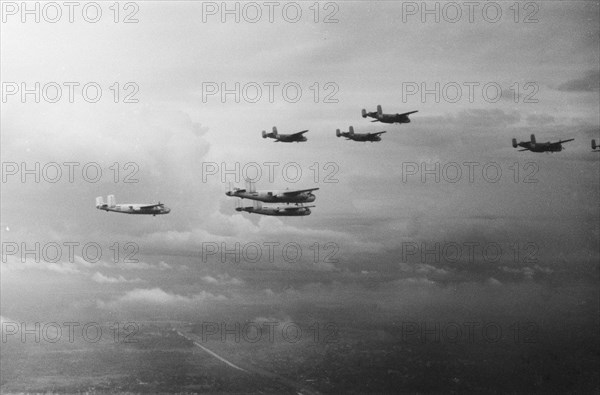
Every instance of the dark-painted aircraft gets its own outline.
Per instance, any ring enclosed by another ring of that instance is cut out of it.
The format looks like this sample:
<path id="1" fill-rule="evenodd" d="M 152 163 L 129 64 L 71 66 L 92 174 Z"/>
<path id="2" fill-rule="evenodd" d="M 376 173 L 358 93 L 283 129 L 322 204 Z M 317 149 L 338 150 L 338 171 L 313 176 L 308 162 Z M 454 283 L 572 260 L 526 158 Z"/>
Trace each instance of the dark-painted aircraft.
<path id="1" fill-rule="evenodd" d="M 276 127 L 274 126 L 271 133 L 267 133 L 263 129 L 262 134 L 262 138 L 271 138 L 275 139 L 275 142 L 287 142 L 285 143 L 294 142 L 303 142 L 307 141 L 307 136 L 306 138 L 303 134 L 309 131 L 307 130 L 291 134 L 279 134 Z"/>
<path id="2" fill-rule="evenodd" d="M 312 214 L 310 208 L 315 206 L 305 206 L 301 205 L 282 207 L 263 207 L 261 201 L 254 201 L 253 206 L 240 206 L 236 207 L 236 211 L 240 212 L 243 211 L 250 213 L 265 215 L 276 216 L 304 216 Z"/>
<path id="3" fill-rule="evenodd" d="M 383 131 L 374 133 L 355 133 L 353 126 L 349 126 L 349 132 L 340 132 L 340 129 L 336 129 L 336 137 L 344 137 L 348 140 L 363 142 L 376 142 L 381 141 L 380 135 L 387 132 Z"/>
<path id="4" fill-rule="evenodd" d="M 104 202 L 102 197 L 96 197 L 96 208 L 100 210 L 118 212 L 116 213 L 135 214 L 158 215 L 170 213 L 171 209 L 167 207 L 162 203 L 152 204 L 116 204 L 115 195 L 108 195 L 106 204 Z"/>
<path id="5" fill-rule="evenodd" d="M 537 143 L 536 139 L 534 134 L 531 134 L 531 140 L 527 142 L 521 142 L 517 143 L 517 141 L 514 137 L 512 140 L 512 146 L 515 148 L 520 147 L 524 148 L 517 151 L 546 152 L 559 152 L 564 149 L 562 144 L 568 142 L 575 140 L 573 139 L 561 140 L 557 142 L 553 142 Z"/>
<path id="6" fill-rule="evenodd" d="M 593 151 L 591 152 L 600 152 L 600 146 L 596 144 L 596 143 L 595 139 L 592 139 L 591 144 L 592 149 Z"/>
<path id="7" fill-rule="evenodd" d="M 316 197 L 312 192 L 320 188 L 315 188 L 292 190 L 256 190 L 253 182 L 247 182 L 247 186 L 245 189 L 235 188 L 226 192 L 226 196 L 237 197 L 244 199 L 249 199 L 269 203 L 309 203 L 315 201 Z"/>
<path id="8" fill-rule="evenodd" d="M 362 109 L 362 117 L 365 118 L 370 117 L 375 119 L 370 122 L 374 122 L 391 123 L 389 124 L 398 123 L 409 123 L 411 122 L 408 116 L 411 114 L 418 112 L 418 110 L 405 113 L 401 114 L 383 114 L 381 105 L 377 105 L 377 112 L 368 112 L 364 109 Z"/>

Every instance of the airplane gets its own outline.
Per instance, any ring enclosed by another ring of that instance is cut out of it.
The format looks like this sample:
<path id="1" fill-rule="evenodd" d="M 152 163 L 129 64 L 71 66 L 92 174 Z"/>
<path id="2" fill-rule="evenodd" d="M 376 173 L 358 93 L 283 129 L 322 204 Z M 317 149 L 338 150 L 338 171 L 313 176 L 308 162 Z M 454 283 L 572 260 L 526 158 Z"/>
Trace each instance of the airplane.
<path id="1" fill-rule="evenodd" d="M 247 188 L 245 189 L 235 188 L 225 193 L 228 196 L 243 198 L 269 203 L 309 203 L 315 201 L 316 197 L 312 192 L 320 188 L 315 188 L 291 190 L 256 190 L 253 182 L 247 182 Z"/>
<path id="2" fill-rule="evenodd" d="M 154 216 L 157 215 L 166 214 L 170 213 L 171 209 L 167 207 L 162 203 L 154 204 L 116 204 L 115 195 L 107 195 L 107 203 L 104 203 L 102 196 L 96 198 L 96 208 L 100 210 L 129 214 L 150 214 Z"/>
<path id="3" fill-rule="evenodd" d="M 591 144 L 592 148 L 592 152 L 600 152 L 600 145 L 597 145 L 595 139 L 592 139 Z"/>
<path id="4" fill-rule="evenodd" d="M 561 140 L 557 142 L 536 143 L 535 134 L 531 134 L 531 141 L 527 142 L 521 142 L 517 143 L 517 141 L 514 137 L 512 140 L 512 146 L 515 148 L 520 147 L 524 147 L 518 151 L 526 151 L 528 150 L 534 152 L 559 152 L 564 149 L 562 144 L 568 142 L 575 140 L 573 139 Z"/>
<path id="5" fill-rule="evenodd" d="M 277 128 L 274 126 L 271 133 L 267 133 L 263 129 L 262 133 L 262 137 L 265 138 L 269 137 L 275 139 L 275 142 L 287 142 L 285 143 L 294 142 L 303 142 L 307 141 L 307 136 L 306 138 L 303 134 L 309 131 L 304 129 L 303 131 L 291 134 L 278 134 Z"/>
<path id="6" fill-rule="evenodd" d="M 377 105 L 377 112 L 368 112 L 364 109 L 362 109 L 362 117 L 364 118 L 369 117 L 376 119 L 370 122 L 394 123 L 410 123 L 410 119 L 409 119 L 408 115 L 418 112 L 418 110 L 405 113 L 401 114 L 383 114 L 381 105 Z"/>
<path id="7" fill-rule="evenodd" d="M 254 213 L 263 215 L 278 216 L 305 216 L 311 214 L 310 207 L 317 207 L 313 205 L 309 206 L 305 206 L 301 205 L 299 206 L 283 207 L 263 207 L 261 201 L 254 201 L 254 205 L 244 207 L 240 206 L 236 207 L 236 211 L 240 212 L 243 211 L 250 213 Z"/>
<path id="8" fill-rule="evenodd" d="M 355 134 L 353 126 L 349 126 L 349 132 L 340 132 L 340 129 L 336 129 L 336 137 L 344 137 L 348 140 L 363 142 L 376 142 L 381 141 L 380 135 L 387 132 L 385 131 L 374 133 L 361 133 Z"/>

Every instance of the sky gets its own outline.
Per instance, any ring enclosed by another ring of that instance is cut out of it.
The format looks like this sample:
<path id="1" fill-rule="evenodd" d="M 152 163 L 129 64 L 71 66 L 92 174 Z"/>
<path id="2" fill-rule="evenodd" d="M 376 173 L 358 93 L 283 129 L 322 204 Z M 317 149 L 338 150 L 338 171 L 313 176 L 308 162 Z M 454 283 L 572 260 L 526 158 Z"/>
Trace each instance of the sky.
<path id="1" fill-rule="evenodd" d="M 278 3 L 269 22 L 269 8 L 262 3 L 227 3 L 235 13 L 225 13 L 220 2 L 141 2 L 127 8 L 119 2 L 119 14 L 102 2 L 100 15 L 82 6 L 73 10 L 73 23 L 68 20 L 69 10 L 63 5 L 59 21 L 55 10 L 41 3 L 39 24 L 16 3 L 3 2 L 1 37 L 1 152 L 2 317 L 30 320 L 73 315 L 78 317 L 138 314 L 146 319 L 178 312 L 193 313 L 224 304 L 346 303 L 376 301 L 394 310 L 436 302 L 492 304 L 501 310 L 538 296 L 550 281 L 574 281 L 584 287 L 597 280 L 599 251 L 599 156 L 589 147 L 592 139 L 599 141 L 599 2 L 479 3 L 469 20 L 469 10 L 463 4 L 460 17 L 444 3 L 427 3 L 434 14 L 425 12 L 422 2 L 319 2 L 317 15 L 312 2 Z M 235 200 L 224 195 L 231 185 L 244 187 L 244 176 L 257 178 L 257 189 L 319 188 L 312 215 L 303 218 L 267 217 L 235 212 Z M 118 203 L 165 203 L 173 211 L 165 216 L 129 216 L 95 210 L 95 197 L 114 194 Z M 517 152 L 510 140 L 528 141 L 531 134 L 541 142 L 575 138 L 560 153 Z M 361 108 L 373 112 L 379 103 L 389 114 L 417 110 L 409 124 L 384 125 L 361 118 Z M 359 143 L 335 137 L 335 129 L 347 130 L 351 124 L 357 132 L 387 131 L 379 143 Z M 309 129 L 306 143 L 283 144 L 260 137 L 275 125 L 282 134 Z M 498 291 L 510 301 L 499 301 Z"/>

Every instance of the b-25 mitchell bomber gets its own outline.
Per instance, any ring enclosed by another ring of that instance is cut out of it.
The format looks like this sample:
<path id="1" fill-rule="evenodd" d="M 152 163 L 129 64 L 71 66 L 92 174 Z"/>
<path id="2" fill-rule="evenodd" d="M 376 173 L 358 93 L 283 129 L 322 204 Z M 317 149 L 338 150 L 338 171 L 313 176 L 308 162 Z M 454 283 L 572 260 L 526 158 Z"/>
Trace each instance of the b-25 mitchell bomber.
<path id="1" fill-rule="evenodd" d="M 512 146 L 515 148 L 520 147 L 524 148 L 517 151 L 546 152 L 559 152 L 564 149 L 562 144 L 568 142 L 575 140 L 573 139 L 561 140 L 557 142 L 553 142 L 537 143 L 536 139 L 534 134 L 531 134 L 531 140 L 528 142 L 521 142 L 517 143 L 517 141 L 514 137 L 512 140 Z"/>
<path id="2" fill-rule="evenodd" d="M 250 213 L 254 213 L 263 215 L 278 216 L 304 216 L 312 214 L 310 208 L 315 206 L 305 206 L 301 205 L 282 207 L 263 207 L 261 201 L 254 201 L 253 206 L 245 206 L 247 207 L 239 206 L 235 208 L 237 212 L 244 211 Z"/>
<path id="3" fill-rule="evenodd" d="M 247 186 L 245 189 L 235 188 L 226 192 L 226 196 L 238 197 L 242 199 L 248 199 L 255 200 L 267 203 L 309 203 L 315 201 L 316 197 L 312 192 L 320 188 L 315 188 L 291 190 L 256 190 L 253 182 L 247 182 Z"/>
<path id="4" fill-rule="evenodd" d="M 596 144 L 595 138 L 594 140 L 593 138 L 591 142 L 592 152 L 600 152 L 600 146 Z"/>
<path id="5" fill-rule="evenodd" d="M 418 112 L 418 110 L 405 113 L 401 114 L 383 114 L 381 105 L 377 105 L 377 112 L 368 112 L 364 109 L 362 109 L 362 117 L 365 118 L 370 117 L 375 119 L 370 122 L 374 122 L 391 123 L 389 124 L 398 123 L 409 123 L 411 122 L 408 116 L 411 114 Z"/>
<path id="6" fill-rule="evenodd" d="M 303 134 L 309 131 L 304 129 L 303 131 L 291 134 L 279 134 L 276 127 L 274 126 L 271 133 L 267 133 L 263 129 L 262 133 L 262 137 L 265 138 L 269 137 L 275 139 L 275 142 L 287 142 L 285 143 L 294 142 L 303 142 L 307 141 L 307 136 L 306 138 Z"/>
<path id="7" fill-rule="evenodd" d="M 348 140 L 363 142 L 376 142 L 381 141 L 380 135 L 387 132 L 383 131 L 374 133 L 355 133 L 353 126 L 349 126 L 349 132 L 340 132 L 340 129 L 336 129 L 336 137 L 344 137 Z"/>
<path id="8" fill-rule="evenodd" d="M 162 203 L 158 202 L 157 204 L 116 204 L 115 195 L 107 195 L 107 203 L 104 202 L 102 197 L 96 197 L 96 208 L 100 210 L 118 212 L 116 213 L 135 214 L 158 215 L 170 213 L 171 209 L 167 207 Z"/>

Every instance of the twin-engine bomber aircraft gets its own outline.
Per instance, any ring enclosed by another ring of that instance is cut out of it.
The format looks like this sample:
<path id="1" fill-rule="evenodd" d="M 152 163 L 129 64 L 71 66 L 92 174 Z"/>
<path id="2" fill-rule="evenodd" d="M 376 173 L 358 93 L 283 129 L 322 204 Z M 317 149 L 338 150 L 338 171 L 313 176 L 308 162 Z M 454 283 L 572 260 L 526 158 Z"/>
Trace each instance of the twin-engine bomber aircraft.
<path id="1" fill-rule="evenodd" d="M 303 131 L 291 134 L 278 134 L 277 128 L 274 126 L 271 133 L 267 133 L 263 129 L 262 133 L 262 137 L 265 138 L 269 137 L 275 139 L 275 142 L 287 142 L 285 143 L 294 142 L 303 142 L 307 141 L 307 136 L 306 138 L 303 134 L 309 131 L 304 129 Z"/>
<path id="2" fill-rule="evenodd" d="M 312 214 L 310 208 L 315 206 L 304 206 L 302 205 L 298 206 L 276 207 L 263 207 L 261 201 L 254 201 L 254 205 L 244 207 L 240 206 L 236 207 L 236 212 L 244 211 L 250 213 L 254 213 L 263 215 L 278 216 L 304 216 Z"/>
<path id="3" fill-rule="evenodd" d="M 383 114 L 381 105 L 377 105 L 377 112 L 368 112 L 364 109 L 362 109 L 362 117 L 364 118 L 368 117 L 375 118 L 372 122 L 376 122 L 389 123 L 391 124 L 396 123 L 409 123 L 411 122 L 408 116 L 411 114 L 418 112 L 418 110 L 405 113 L 401 114 Z"/>
<path id="4" fill-rule="evenodd" d="M 351 140 L 361 142 L 376 142 L 381 141 L 380 135 L 387 132 L 383 131 L 374 133 L 355 133 L 353 126 L 349 126 L 349 132 L 340 132 L 340 129 L 336 129 L 336 137 L 344 137 L 348 140 Z"/>
<path id="5" fill-rule="evenodd" d="M 600 152 L 600 146 L 596 144 L 596 143 L 595 139 L 592 139 L 591 144 L 592 149 L 593 151 L 591 152 Z"/>
<path id="6" fill-rule="evenodd" d="M 96 208 L 101 210 L 129 214 L 137 214 L 158 215 L 170 213 L 171 209 L 167 207 L 165 207 L 163 203 L 153 204 L 116 204 L 115 195 L 108 195 L 106 204 L 104 202 L 102 197 L 96 197 Z"/>
<path id="7" fill-rule="evenodd" d="M 253 182 L 248 182 L 246 189 L 235 188 L 225 193 L 227 196 L 238 197 L 244 199 L 248 199 L 255 200 L 267 203 L 309 203 L 315 201 L 316 197 L 312 192 L 320 188 L 313 188 L 297 190 L 256 190 Z"/>
<path id="8" fill-rule="evenodd" d="M 514 137 L 512 140 L 512 146 L 515 148 L 519 147 L 519 146 L 524 148 L 517 151 L 526 151 L 528 150 L 534 152 L 559 152 L 564 149 L 562 144 L 568 142 L 575 140 L 573 139 L 561 140 L 557 142 L 536 143 L 535 134 L 531 134 L 531 140 L 528 142 L 521 142 L 517 143 L 517 141 Z"/>

